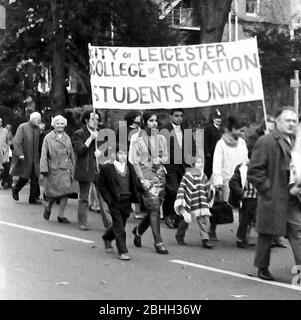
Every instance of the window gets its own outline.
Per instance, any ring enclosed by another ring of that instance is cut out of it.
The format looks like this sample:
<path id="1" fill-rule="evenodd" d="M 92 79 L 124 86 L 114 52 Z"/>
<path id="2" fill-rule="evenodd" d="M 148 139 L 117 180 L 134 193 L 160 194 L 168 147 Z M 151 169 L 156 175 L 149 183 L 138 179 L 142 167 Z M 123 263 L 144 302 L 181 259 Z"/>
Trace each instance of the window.
<path id="1" fill-rule="evenodd" d="M 259 11 L 259 2 L 261 1 L 257 0 L 246 0 L 246 14 L 249 15 L 255 16 L 258 15 Z"/>

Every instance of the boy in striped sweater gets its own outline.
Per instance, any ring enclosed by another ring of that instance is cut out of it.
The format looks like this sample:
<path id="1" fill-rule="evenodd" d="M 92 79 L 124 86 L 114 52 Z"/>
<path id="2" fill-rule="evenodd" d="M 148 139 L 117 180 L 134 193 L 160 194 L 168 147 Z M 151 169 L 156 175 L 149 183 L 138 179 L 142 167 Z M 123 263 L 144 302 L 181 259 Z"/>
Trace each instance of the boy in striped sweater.
<path id="1" fill-rule="evenodd" d="M 193 168 L 187 168 L 186 172 L 181 181 L 177 194 L 176 200 L 174 205 L 175 211 L 178 215 L 183 216 L 183 220 L 179 224 L 175 237 L 179 245 L 187 245 L 184 241 L 185 234 L 192 219 L 192 214 L 195 215 L 198 224 L 200 228 L 200 233 L 202 240 L 203 248 L 212 249 L 213 245 L 210 241 L 208 231 L 209 233 L 210 223 L 209 218 L 211 215 L 209 209 L 210 203 L 212 206 L 213 198 L 213 191 L 207 177 L 203 172 L 204 164 L 201 157 L 197 157 Z"/>

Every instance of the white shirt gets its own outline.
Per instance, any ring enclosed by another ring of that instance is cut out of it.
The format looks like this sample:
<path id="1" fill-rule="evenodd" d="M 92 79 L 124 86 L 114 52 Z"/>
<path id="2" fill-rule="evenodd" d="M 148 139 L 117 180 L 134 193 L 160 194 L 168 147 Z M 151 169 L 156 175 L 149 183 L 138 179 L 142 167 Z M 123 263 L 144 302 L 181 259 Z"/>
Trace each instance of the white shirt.
<path id="1" fill-rule="evenodd" d="M 177 137 L 178 142 L 181 148 L 182 148 L 182 145 L 183 133 L 181 129 L 181 126 L 179 125 L 175 125 L 173 122 L 172 125 L 174 128 L 175 133 Z"/>

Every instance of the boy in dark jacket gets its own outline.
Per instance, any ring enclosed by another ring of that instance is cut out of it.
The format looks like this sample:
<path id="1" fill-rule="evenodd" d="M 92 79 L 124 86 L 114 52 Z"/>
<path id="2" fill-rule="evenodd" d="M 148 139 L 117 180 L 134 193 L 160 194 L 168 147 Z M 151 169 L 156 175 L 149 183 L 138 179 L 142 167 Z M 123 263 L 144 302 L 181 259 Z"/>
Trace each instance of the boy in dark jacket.
<path id="1" fill-rule="evenodd" d="M 131 203 L 138 203 L 138 189 L 142 191 L 142 188 L 132 165 L 127 160 L 127 152 L 126 147 L 124 148 L 120 147 L 116 154 L 116 159 L 113 163 L 109 163 L 102 166 L 99 174 L 98 183 L 98 187 L 104 199 L 108 205 L 110 213 L 112 217 L 112 227 L 107 230 L 103 236 L 106 252 L 112 252 L 113 248 L 111 243 L 115 238 L 120 260 L 130 260 L 130 258 L 126 244 L 126 236 L 125 227 L 127 219 L 130 215 L 131 209 Z"/>
<path id="2" fill-rule="evenodd" d="M 229 182 L 230 193 L 228 201 L 230 205 L 234 207 L 239 208 L 239 224 L 238 229 L 236 234 L 237 240 L 237 246 L 240 248 L 248 248 L 248 238 L 247 233 L 248 227 L 253 219 L 255 219 L 257 202 L 257 192 L 255 188 L 247 179 L 247 174 L 248 164 L 244 163 L 238 165 L 235 169 L 234 173 Z"/>

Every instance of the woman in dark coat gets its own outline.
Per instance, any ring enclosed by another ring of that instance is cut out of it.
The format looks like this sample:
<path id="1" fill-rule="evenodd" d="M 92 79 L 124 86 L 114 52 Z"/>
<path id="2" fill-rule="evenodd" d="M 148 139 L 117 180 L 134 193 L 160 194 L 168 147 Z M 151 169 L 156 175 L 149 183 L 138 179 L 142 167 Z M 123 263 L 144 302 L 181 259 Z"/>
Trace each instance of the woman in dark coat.
<path id="1" fill-rule="evenodd" d="M 42 147 L 42 151 L 40 163 L 40 171 L 44 176 L 44 185 L 46 197 L 49 198 L 48 204 L 45 208 L 44 213 L 44 219 L 49 220 L 53 203 L 59 198 L 59 214 L 57 218 L 59 223 L 71 223 L 64 215 L 65 208 L 67 204 L 68 195 L 75 192 L 75 182 L 73 177 L 75 160 L 70 137 L 63 131 L 67 124 L 67 120 L 59 115 L 54 117 L 51 124 L 54 130 L 47 134 L 44 139 Z"/>

